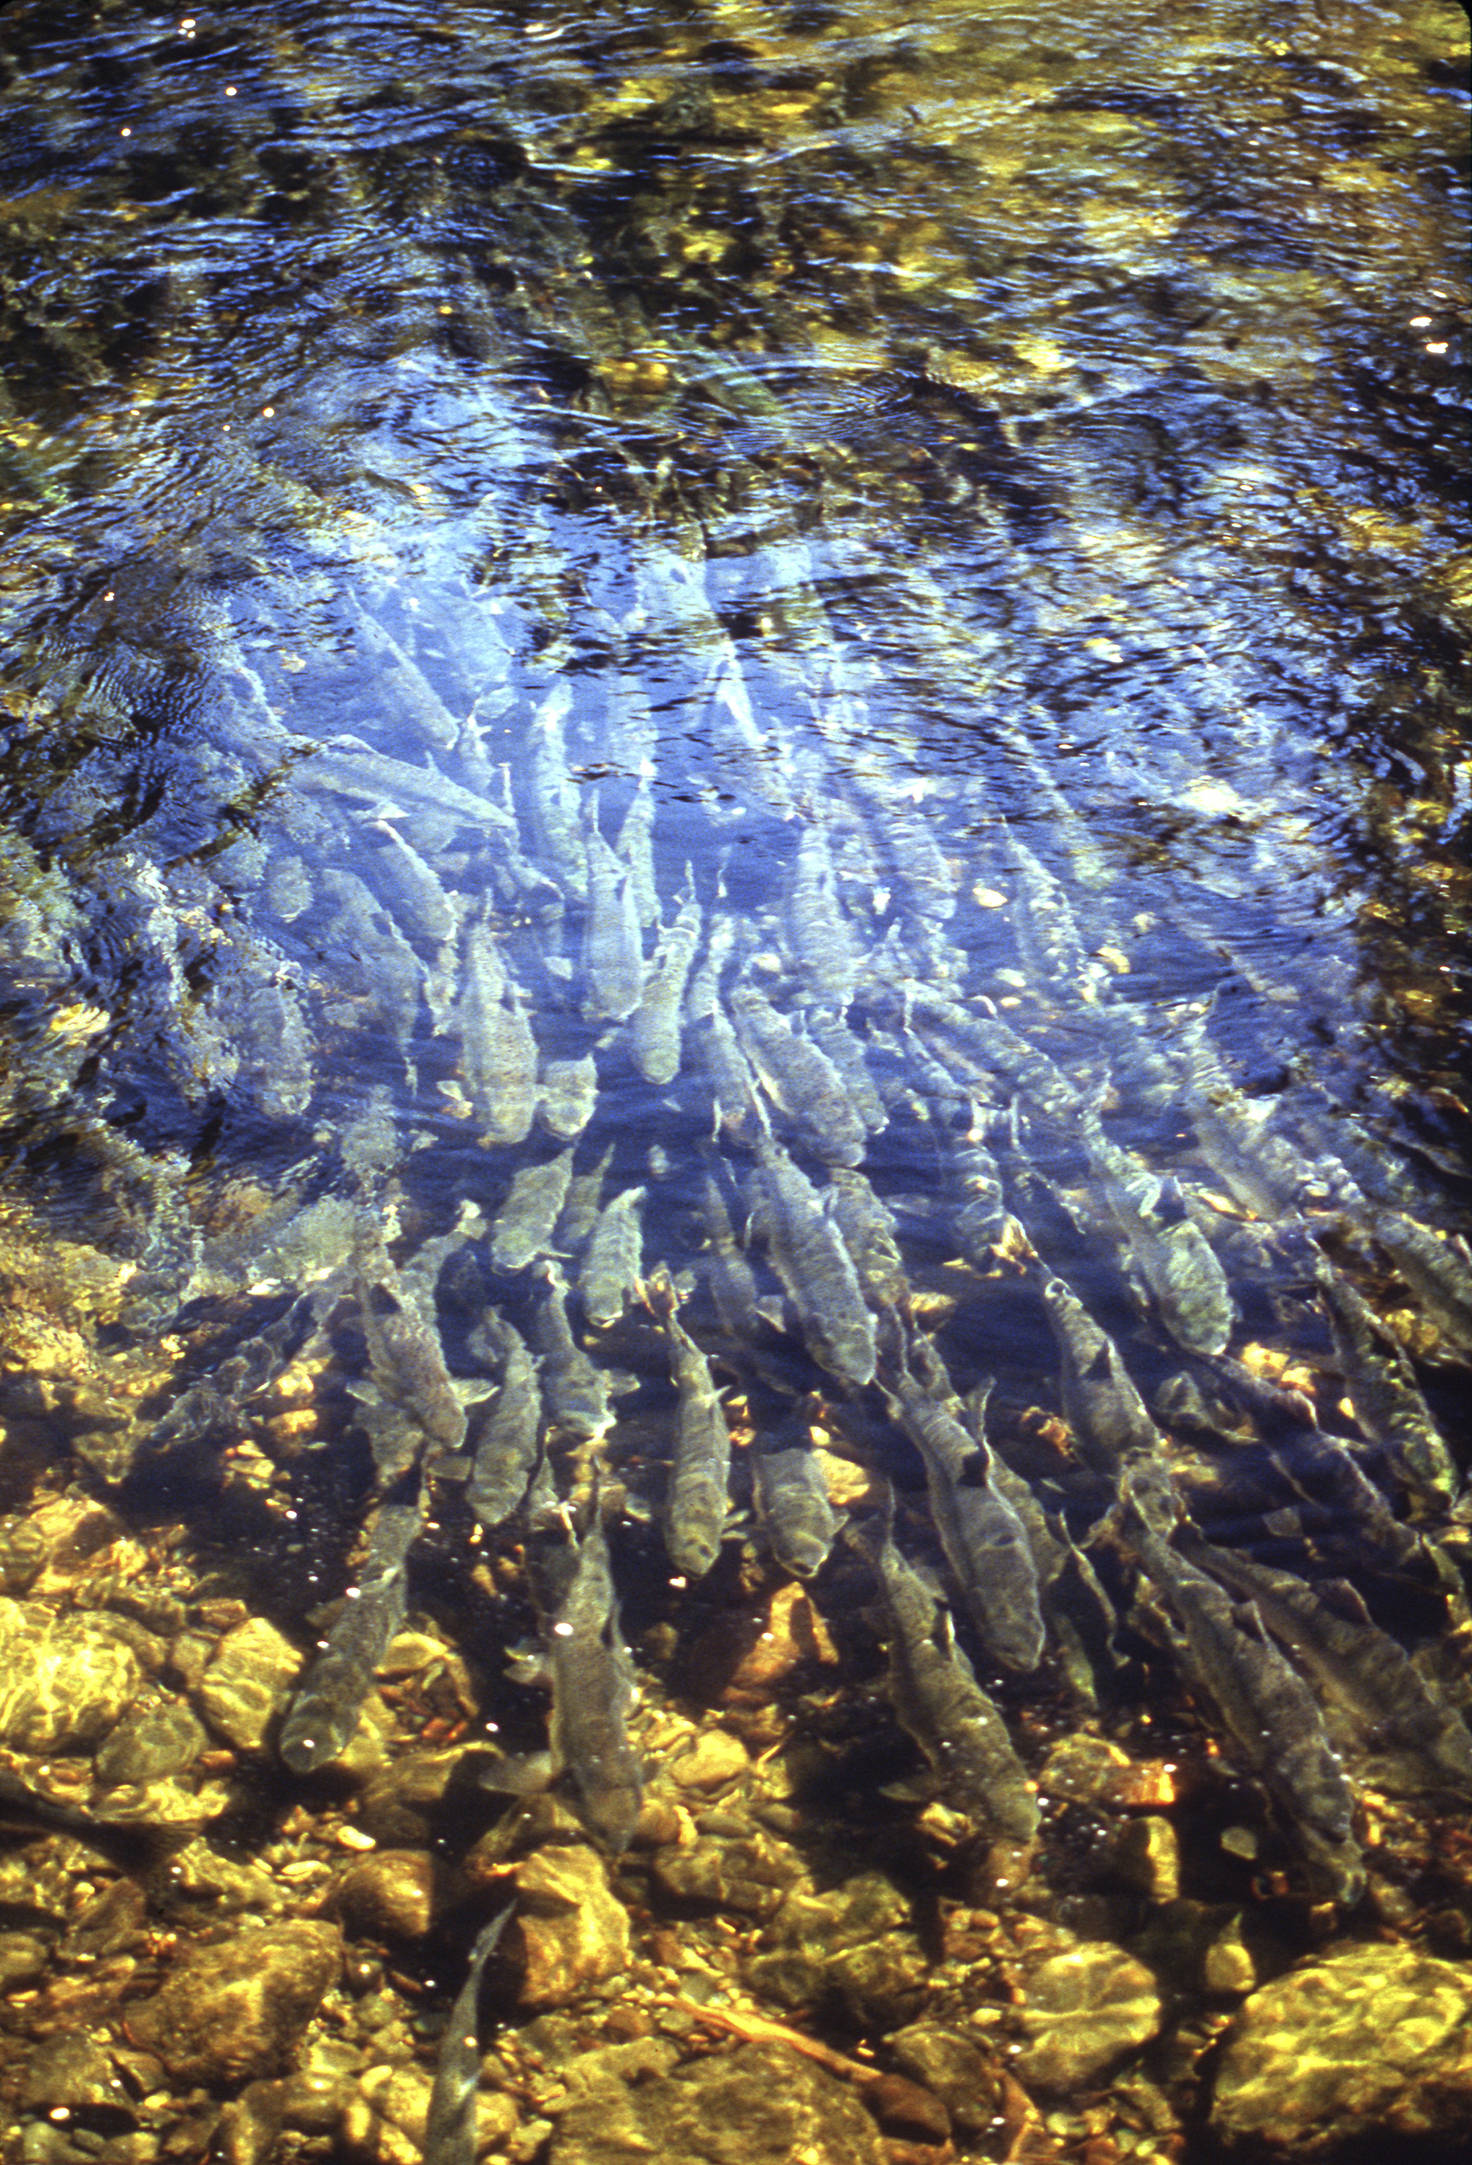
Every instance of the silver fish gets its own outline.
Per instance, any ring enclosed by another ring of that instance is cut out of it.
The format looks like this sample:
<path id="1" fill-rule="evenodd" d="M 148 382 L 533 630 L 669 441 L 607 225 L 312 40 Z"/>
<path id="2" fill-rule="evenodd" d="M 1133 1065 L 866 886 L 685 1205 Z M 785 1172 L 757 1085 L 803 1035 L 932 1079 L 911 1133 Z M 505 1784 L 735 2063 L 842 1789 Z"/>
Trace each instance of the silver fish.
<path id="1" fill-rule="evenodd" d="M 877 1360 L 875 1319 L 865 1305 L 856 1269 L 839 1231 L 811 1183 L 770 1135 L 757 1137 L 758 1165 L 750 1177 L 751 1225 L 762 1241 L 796 1311 L 800 1333 L 815 1362 L 840 1380 L 860 1388 L 873 1379 Z"/>
<path id="2" fill-rule="evenodd" d="M 477 2006 L 482 1974 L 516 1906 L 512 1902 L 485 1926 L 472 1947 L 465 1981 L 453 2005 L 441 2044 L 426 2119 L 420 2165 L 475 2165 L 477 2147 L 475 2130 L 477 2097 L 481 2075 L 481 2054 L 477 2026 Z"/>
<path id="3" fill-rule="evenodd" d="M 1157 1179 L 1141 1161 L 1112 1143 L 1104 1134 L 1096 1105 L 1083 1108 L 1080 1126 L 1091 1169 L 1169 1332 L 1187 1351 L 1216 1355 L 1226 1348 L 1235 1320 L 1235 1309 L 1222 1266 L 1199 1228 L 1187 1214 L 1174 1182 Z"/>
<path id="4" fill-rule="evenodd" d="M 931 1394 L 905 1367 L 887 1398 L 894 1417 L 915 1445 L 924 1463 L 932 1516 L 948 1563 L 973 1617 L 992 1652 L 1010 1667 L 1025 1671 L 1035 1668 L 1043 1653 L 1044 1637 L 1037 1570 L 1025 1529 L 1015 1510 L 992 1478 L 990 1449 L 968 1432 L 958 1417 L 959 1404 Z"/>
<path id="5" fill-rule="evenodd" d="M 595 1226 L 580 1269 L 578 1283 L 588 1321 L 597 1329 L 608 1328 L 622 1316 L 627 1301 L 639 1288 L 642 1251 L 641 1207 L 646 1191 L 643 1187 L 621 1190 L 603 1209 Z"/>
<path id="6" fill-rule="evenodd" d="M 704 912 L 691 893 L 661 937 L 639 1006 L 630 1023 L 630 1040 L 636 1066 L 645 1079 L 660 1088 L 670 1083 L 679 1072 L 682 1040 L 682 1019 L 686 990 L 701 933 Z"/>
<path id="7" fill-rule="evenodd" d="M 838 1071 L 816 1045 L 799 1033 L 754 986 L 739 985 L 730 998 L 741 1044 L 773 1102 L 797 1124 L 814 1153 L 826 1164 L 858 1165 L 867 1147 L 866 1128 L 848 1100 Z"/>
<path id="8" fill-rule="evenodd" d="M 956 1803 L 1005 1839 L 1026 1843 L 1036 1834 L 1040 1818 L 1036 1796 L 995 1705 L 976 1680 L 971 1664 L 956 1640 L 947 1605 L 901 1557 L 887 1528 L 877 1558 L 888 1659 L 886 1690 L 900 1724 L 915 1741 Z"/>
<path id="9" fill-rule="evenodd" d="M 572 1141 L 582 1134 L 596 1110 L 598 1087 L 597 1064 L 590 1053 L 577 1058 L 547 1059 L 542 1067 L 537 1098 L 537 1117 L 545 1129 L 558 1140 Z"/>
<path id="10" fill-rule="evenodd" d="M 352 1740 L 386 1648 L 402 1622 L 407 1606 L 407 1556 L 423 1522 L 425 1504 L 420 1498 L 411 1503 L 382 1503 L 377 1511 L 358 1584 L 350 1589 L 344 1608 L 293 1699 L 281 1731 L 279 1748 L 282 1761 L 296 1773 L 307 1773 L 337 1758 Z"/>
<path id="11" fill-rule="evenodd" d="M 462 1051 L 462 1070 L 467 1093 L 475 1113 L 482 1141 L 487 1144 L 518 1144 L 529 1134 L 537 1105 L 537 1046 L 529 1021 L 501 960 L 496 937 L 490 926 L 481 921 L 471 925 L 467 938 L 463 987 L 455 1011 Z"/>
<path id="12" fill-rule="evenodd" d="M 757 1502 L 770 1547 L 779 1566 L 804 1579 L 814 1576 L 826 1561 L 840 1524 L 829 1500 L 826 1485 L 808 1434 L 789 1441 L 791 1424 L 786 1424 L 775 1439 L 764 1439 L 752 1453 Z"/>
<path id="13" fill-rule="evenodd" d="M 570 1776 L 584 1824 L 600 1843 L 618 1853 L 631 1838 L 643 1801 L 643 1769 L 628 1732 L 627 1719 L 637 1697 L 635 1670 L 619 1630 L 617 1607 L 598 1494 L 595 1489 L 590 1519 L 577 1548 L 571 1579 L 546 1631 L 547 1667 L 552 1690 L 550 1737 L 554 1771 Z"/>
<path id="14" fill-rule="evenodd" d="M 1430 1502 L 1444 1506 L 1455 1499 L 1460 1483 L 1457 1469 L 1397 1341 L 1351 1284 L 1322 1254 L 1318 1259 L 1316 1273 L 1346 1391 L 1358 1423 L 1371 1440 L 1385 1450 L 1404 1480 Z"/>
<path id="15" fill-rule="evenodd" d="M 588 885 L 587 916 L 583 955 L 585 992 L 581 1008 L 589 1020 L 625 1021 L 637 1010 L 644 992 L 642 938 L 637 900 L 630 872 L 604 838 L 598 826 L 596 789 L 585 800 L 585 839 Z"/>
<path id="16" fill-rule="evenodd" d="M 519 1272 L 552 1246 L 554 1231 L 565 1202 L 572 1171 L 573 1152 L 570 1146 L 552 1159 L 519 1166 L 492 1226 L 489 1246 L 491 1263 L 498 1272 Z"/>
<path id="17" fill-rule="evenodd" d="M 500 1365 L 501 1381 L 492 1409 L 477 1438 L 466 1496 L 468 1506 L 483 1529 L 494 1530 L 516 1510 L 527 1493 L 541 1453 L 542 1404 L 535 1359 L 514 1326 L 498 1315 L 489 1312 L 482 1318 L 472 1339 L 476 1350 L 488 1352 Z"/>
<path id="18" fill-rule="evenodd" d="M 676 1570 L 694 1581 L 704 1577 L 718 1557 L 728 1511 L 728 1481 L 731 1445 L 729 1428 L 707 1358 L 678 1320 L 674 1288 L 666 1276 L 651 1287 L 651 1298 L 664 1323 L 672 1378 L 677 1394 L 674 1440 L 664 1514 L 665 1549 Z"/>
<path id="19" fill-rule="evenodd" d="M 1221 1588 L 1173 1549 L 1135 1509 L 1126 1483 L 1120 1531 L 1180 1624 L 1182 1657 L 1222 1716 L 1224 1726 L 1249 1769 L 1261 1777 L 1298 1832 L 1311 1862 L 1324 1876 L 1336 1900 L 1356 1902 L 1364 1886 L 1364 1864 L 1353 1837 L 1353 1795 L 1340 1762 L 1325 1733 L 1319 1709 L 1306 1686 L 1271 1643 L 1257 1610 L 1249 1601 L 1238 1610 Z"/>

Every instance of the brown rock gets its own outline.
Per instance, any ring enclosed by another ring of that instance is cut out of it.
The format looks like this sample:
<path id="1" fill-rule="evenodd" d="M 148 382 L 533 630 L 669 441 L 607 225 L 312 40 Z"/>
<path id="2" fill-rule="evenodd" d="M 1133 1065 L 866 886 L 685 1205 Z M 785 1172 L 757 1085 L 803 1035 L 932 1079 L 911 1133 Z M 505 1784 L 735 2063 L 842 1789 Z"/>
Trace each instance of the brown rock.
<path id="1" fill-rule="evenodd" d="M 1472 1990 L 1465 1967 L 1429 1957 L 1409 1945 L 1348 1945 L 1299 1965 L 1249 1997 L 1227 2035 L 1220 2062 L 1211 2119 L 1213 2132 L 1229 2147 L 1244 2146 L 1255 2157 L 1289 2160 L 1319 2158 L 1348 2146 L 1367 2156 L 1410 2139 L 1442 2143 L 1448 2156 L 1472 2135 Z"/>
<path id="2" fill-rule="evenodd" d="M 193 1948 L 154 1997 L 129 2011 L 126 2028 L 133 2043 L 156 2055 L 179 2083 L 236 2084 L 287 2072 L 298 2039 L 339 1971 L 342 1939 L 337 1926 L 320 1921 L 298 1921 L 243 1931 L 228 1939 Z"/>
<path id="3" fill-rule="evenodd" d="M 242 1622 L 224 1636 L 198 1687 L 199 1707 L 206 1720 L 238 1750 L 257 1750 L 263 1745 L 271 1721 L 285 1702 L 287 1694 L 303 1665 L 302 1654 L 264 1619 L 256 1617 Z"/>
<path id="4" fill-rule="evenodd" d="M 637 2159 L 652 2165 L 819 2165 L 882 2165 L 887 2153 L 868 2113 L 849 2087 L 784 2047 L 752 2044 L 719 2056 L 693 2061 L 670 2074 L 626 2086 L 613 2081 L 593 2087 L 561 2114 L 551 2145 L 551 2165 L 630 2165 Z"/>
<path id="5" fill-rule="evenodd" d="M 898 2075 L 888 2074 L 866 2090 L 866 2102 L 885 2134 L 899 2139 L 927 2144 L 942 2144 L 949 2140 L 951 2119 L 943 2102 L 931 2092 Z"/>
<path id="6" fill-rule="evenodd" d="M 1025 2087 L 1057 2093 L 1072 2092 L 1157 2033 L 1163 2011 L 1154 1975 L 1112 1942 L 1083 1942 L 1043 1961 L 1028 1972 L 1023 2020 L 1028 2040 L 1014 2070 Z"/>
<path id="7" fill-rule="evenodd" d="M 723 1730 L 708 1730 L 698 1736 L 690 1748 L 678 1756 L 669 1767 L 670 1776 L 680 1787 L 704 1792 L 717 1790 L 744 1775 L 750 1764 L 747 1751 L 740 1739 Z"/>
<path id="8" fill-rule="evenodd" d="M 520 1866 L 517 1876 L 519 1899 L 518 1922 L 526 1959 L 520 1999 L 528 2006 L 560 2007 L 627 1968 L 631 1955 L 628 1915 L 611 1891 L 602 1858 L 586 1844 L 539 1849 Z"/>
<path id="9" fill-rule="evenodd" d="M 335 1885 L 331 1904 L 351 1936 L 411 1940 L 423 1938 L 430 1930 L 435 1908 L 438 1876 L 434 1860 L 422 1851 L 390 1848 L 365 1857 L 345 1871 Z"/>

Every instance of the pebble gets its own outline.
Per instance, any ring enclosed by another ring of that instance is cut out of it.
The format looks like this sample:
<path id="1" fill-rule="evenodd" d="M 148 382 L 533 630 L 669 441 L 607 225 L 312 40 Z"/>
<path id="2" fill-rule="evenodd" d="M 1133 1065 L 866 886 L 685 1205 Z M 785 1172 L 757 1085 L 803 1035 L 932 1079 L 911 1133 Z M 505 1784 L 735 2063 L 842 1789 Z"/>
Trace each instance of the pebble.
<path id="1" fill-rule="evenodd" d="M 632 1956 L 628 1912 L 612 1893 L 602 1858 L 586 1844 L 540 1848 L 520 1866 L 517 1876 L 518 1900 L 517 1922 L 526 1958 L 520 1998 L 526 2006 L 556 2008 L 625 1971 Z"/>
<path id="2" fill-rule="evenodd" d="M 745 1775 L 750 1763 L 746 1748 L 739 1738 L 723 1730 L 711 1729 L 702 1733 L 692 1747 L 675 1758 L 669 1767 L 670 1777 L 679 1787 L 707 1792 L 719 1789 Z"/>
<path id="3" fill-rule="evenodd" d="M 153 1998 L 129 2009 L 125 2025 L 131 2042 L 157 2055 L 172 2078 L 181 2083 L 234 2084 L 286 2072 L 299 2038 L 341 1968 L 341 1937 L 338 1926 L 314 1919 L 248 1929 L 189 1951 Z"/>
<path id="4" fill-rule="evenodd" d="M 197 1698 L 205 1720 L 237 1750 L 260 1750 L 272 1721 L 284 1705 L 291 1686 L 303 1667 L 303 1655 L 264 1618 L 249 1618 L 225 1634 L 197 1687 Z"/>
<path id="5" fill-rule="evenodd" d="M 1344 1945 L 1300 1964 L 1253 1993 L 1236 2015 L 1221 2051 L 1211 2115 L 1211 2131 L 1229 2148 L 1249 2148 L 1253 2159 L 1313 2159 L 1350 2149 L 1366 2155 L 1412 2139 L 1458 2146 L 1472 2129 L 1472 1978 L 1465 1969 L 1403 1944 Z"/>
<path id="6" fill-rule="evenodd" d="M 1179 1897 L 1181 1864 L 1179 1840 L 1173 1823 L 1158 1814 L 1146 1814 L 1126 1821 L 1119 1829 L 1111 1848 L 1110 1859 L 1114 1874 L 1153 1904 L 1172 1902 Z"/>
<path id="7" fill-rule="evenodd" d="M 257 1863 L 241 1864 L 213 1849 L 202 1836 L 185 1845 L 174 1857 L 167 1871 L 174 1892 L 210 1905 L 215 1914 L 261 1913 L 280 1907 L 282 1896 L 268 1869 Z"/>
<path id="8" fill-rule="evenodd" d="M 358 1823 L 365 1834 L 388 1847 L 423 1847 L 431 1840 L 441 1801 L 466 1752 L 463 1744 L 443 1749 L 406 1752 L 370 1777 L 360 1800 Z"/>
<path id="9" fill-rule="evenodd" d="M 57 1615 L 39 1603 L 23 1603 L 0 1597 L 0 1746 L 39 1755 L 90 1750 L 118 1723 L 138 1692 L 143 1672 L 133 1642 L 136 1629 L 103 1613 L 80 1611 Z"/>
<path id="10" fill-rule="evenodd" d="M 1022 2021 L 1027 2040 L 1014 2068 L 1023 2086 L 1059 2094 L 1076 2090 L 1155 2035 L 1161 2024 L 1162 2003 L 1153 1973 L 1111 1942 L 1085 1942 L 1047 1959 L 1028 1971 Z"/>
<path id="11" fill-rule="evenodd" d="M 49 1959 L 49 1948 L 46 1942 L 29 1934 L 0 1932 L 0 1996 L 31 1985 L 44 1975 Z"/>
<path id="12" fill-rule="evenodd" d="M 393 1849 L 366 1856 L 343 1872 L 332 1892 L 331 1905 L 352 1938 L 423 1939 L 434 1919 L 438 1876 L 433 1858 L 421 1851 Z"/>

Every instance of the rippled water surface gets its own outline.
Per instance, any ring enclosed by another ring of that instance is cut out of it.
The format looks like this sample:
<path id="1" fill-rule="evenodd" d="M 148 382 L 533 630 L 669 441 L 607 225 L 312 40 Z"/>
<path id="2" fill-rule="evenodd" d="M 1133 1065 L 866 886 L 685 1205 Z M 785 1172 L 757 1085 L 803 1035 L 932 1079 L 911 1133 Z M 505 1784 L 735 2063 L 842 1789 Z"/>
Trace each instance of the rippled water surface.
<path id="1" fill-rule="evenodd" d="M 1472 2119 L 1468 1504 L 1472 1331 L 1464 15 L 1450 5 L 662 8 L 37 6 L 14 0 L 0 15 L 0 1968 L 5 2165 L 362 2159 L 368 2165 L 753 2161 L 1336 2157 L 1454 2139 Z"/>

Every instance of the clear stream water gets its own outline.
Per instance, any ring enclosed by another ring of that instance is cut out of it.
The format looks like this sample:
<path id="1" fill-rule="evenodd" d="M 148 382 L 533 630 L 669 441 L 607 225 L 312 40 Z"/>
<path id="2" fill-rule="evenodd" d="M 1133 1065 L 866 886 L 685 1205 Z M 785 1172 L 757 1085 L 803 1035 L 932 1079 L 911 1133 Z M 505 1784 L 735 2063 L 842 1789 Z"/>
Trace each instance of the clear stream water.
<path id="1" fill-rule="evenodd" d="M 1466 19 L 1450 5 L 947 7 L 40 6 L 0 10 L 0 1143 L 5 1369 L 0 1477 L 11 1595 L 68 1607 L 82 1592 L 29 1570 L 46 1512 L 87 1497 L 189 1565 L 180 1596 L 241 1602 L 308 1654 L 388 1504 L 428 1517 L 393 1600 L 469 1659 L 473 1723 L 541 1735 L 545 1700 L 500 1681 L 503 1641 L 556 1611 L 522 1576 L 606 1516 L 625 1628 L 651 1705 L 700 1706 L 681 1648 L 810 1568 L 750 1470 L 773 1441 L 818 1445 L 845 1535 L 811 1583 L 841 1642 L 827 1702 L 916 1776 L 879 1690 L 893 1615 L 850 1644 L 836 1619 L 872 1607 L 887 1483 L 903 1554 L 937 1574 L 1035 1787 L 1048 1747 L 1078 1729 L 1131 1745 L 1152 1717 L 1242 1779 L 1174 1824 L 1192 1857 L 1181 1901 L 1264 1904 L 1284 1967 L 1330 1916 L 1359 1938 L 1435 1912 L 1454 1956 L 1472 1909 L 1446 1860 L 1365 1873 L 1364 1769 L 1335 1831 L 1270 1766 L 1326 1691 L 1254 1754 L 1208 1661 L 1181 1653 L 1193 1600 L 1118 1516 L 1140 1448 L 1091 1431 L 1071 1367 L 1132 1377 L 1152 1411 L 1178 1558 L 1226 1549 L 1311 1589 L 1350 1576 L 1365 1595 L 1363 1655 L 1400 1647 L 1457 1706 L 1472 1348 L 1466 440 Z M 704 1574 L 677 1522 L 671 1300 L 735 1432 L 727 1538 Z M 946 1495 L 1004 1484 L 1031 1525 L 1040 1668 L 946 1541 Z M 499 1516 L 466 1508 L 467 1468 L 508 1384 L 500 1317 L 540 1355 L 543 1454 Z M 279 1725 L 236 1751 L 227 1819 L 273 1835 L 338 1777 L 278 1765 Z M 1088 1876 L 1048 1811 L 1021 1908 L 1062 1925 Z M 798 1814 L 819 1846 L 868 1818 L 904 1824 L 887 1765 Z M 547 1312 L 565 1277 L 595 1407 L 586 1420 L 553 1399 Z M 907 1375 L 973 1454 L 937 1471 L 899 1412 Z M 607 1295 L 595 1215 L 637 1187 L 633 1260 Z M 106 1818 L 107 1782 L 61 1728 L 62 1792 Z M 353 1676 L 321 1685 L 346 1740 L 373 1676 L 371 1628 Z M 43 1801 L 54 1769 L 18 1715 L 0 1745 Z M 1160 2078 L 1188 2129 L 1211 2109 L 1196 2074 Z M 1051 1280 L 1083 1304 L 1072 1353 L 1042 1294 Z M 1238 1606 L 1231 1629 L 1280 1668 L 1293 1655 Z M 1422 1842 L 1453 1797 L 1410 1778 Z M 508 1609 L 487 1617 L 470 1567 L 487 1554 Z M 533 1167 L 569 1190 L 522 1220 Z M 849 1261 L 840 1190 L 873 1213 Z M 1215 1840 L 1234 1814 L 1252 1822 L 1250 1859 Z M 599 1813 L 565 1765 L 571 1827 Z M 347 2140 L 287 2129 L 282 2157 Z M 1093 1623 L 1060 1623 L 1065 1578 Z"/>

